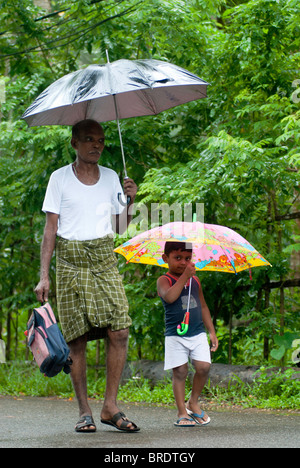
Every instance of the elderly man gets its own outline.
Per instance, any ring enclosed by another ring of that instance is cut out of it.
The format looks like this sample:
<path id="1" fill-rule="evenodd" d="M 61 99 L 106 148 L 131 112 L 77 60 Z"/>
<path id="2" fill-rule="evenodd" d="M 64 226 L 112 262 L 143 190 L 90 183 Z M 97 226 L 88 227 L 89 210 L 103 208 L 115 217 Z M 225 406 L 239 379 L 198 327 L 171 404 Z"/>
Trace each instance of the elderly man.
<path id="1" fill-rule="evenodd" d="M 135 432 L 140 429 L 117 408 L 117 394 L 120 380 L 126 359 L 129 328 L 131 321 L 128 312 L 128 304 L 113 252 L 113 231 L 120 233 L 126 229 L 131 220 L 128 209 L 133 203 L 138 189 L 131 178 L 124 181 L 124 191 L 130 202 L 126 205 L 122 188 L 116 172 L 97 164 L 105 145 L 105 139 L 102 127 L 94 120 L 84 120 L 73 126 L 71 143 L 76 153 L 76 161 L 57 170 L 50 177 L 42 210 L 47 214 L 41 250 L 41 266 L 40 281 L 35 290 L 38 301 L 44 302 L 48 300 L 49 284 L 49 270 L 51 258 L 55 248 L 56 256 L 57 307 L 63 334 L 70 348 L 70 354 L 73 361 L 71 373 L 72 382 L 78 401 L 80 418 L 75 427 L 76 432 L 95 432 L 96 428 L 87 398 L 86 361 L 86 349 L 87 341 L 103 337 L 107 338 L 107 362 L 106 391 L 101 416 L 101 422 L 127 432 Z"/>

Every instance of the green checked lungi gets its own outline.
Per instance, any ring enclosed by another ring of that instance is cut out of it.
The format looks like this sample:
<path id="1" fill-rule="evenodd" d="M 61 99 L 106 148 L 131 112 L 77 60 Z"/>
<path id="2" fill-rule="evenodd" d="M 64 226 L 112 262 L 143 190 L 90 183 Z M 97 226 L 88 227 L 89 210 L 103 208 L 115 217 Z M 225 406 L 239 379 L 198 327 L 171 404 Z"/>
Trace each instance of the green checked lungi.
<path id="1" fill-rule="evenodd" d="M 83 335 L 88 332 L 88 340 L 95 339 L 105 336 L 102 330 L 111 327 L 112 331 L 128 328 L 132 323 L 128 313 L 129 308 L 122 281 L 117 266 L 117 260 L 113 251 L 114 243 L 112 235 L 100 239 L 84 241 L 71 241 L 58 237 L 56 243 L 56 271 L 57 305 L 61 328 L 66 341 L 69 342 Z"/>

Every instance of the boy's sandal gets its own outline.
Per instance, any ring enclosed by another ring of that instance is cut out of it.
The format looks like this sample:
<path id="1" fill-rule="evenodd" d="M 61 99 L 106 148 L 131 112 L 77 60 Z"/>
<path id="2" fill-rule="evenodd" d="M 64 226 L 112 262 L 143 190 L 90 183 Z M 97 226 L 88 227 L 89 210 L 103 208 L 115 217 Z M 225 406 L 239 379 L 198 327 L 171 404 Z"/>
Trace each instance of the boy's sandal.
<path id="1" fill-rule="evenodd" d="M 198 425 L 203 426 L 209 424 L 211 420 L 209 416 L 208 416 L 207 420 L 204 420 L 205 412 L 202 410 L 201 414 L 195 413 L 188 409 L 186 409 L 188 414 L 189 414 Z M 200 419 L 204 422 L 200 422 L 199 420 Z"/>
<path id="2" fill-rule="evenodd" d="M 182 417 L 180 418 L 173 424 L 177 427 L 195 427 L 196 425 L 194 420 L 195 419 L 191 418 Z M 181 424 L 180 422 L 184 420 L 187 421 L 192 422 L 192 424 Z"/>

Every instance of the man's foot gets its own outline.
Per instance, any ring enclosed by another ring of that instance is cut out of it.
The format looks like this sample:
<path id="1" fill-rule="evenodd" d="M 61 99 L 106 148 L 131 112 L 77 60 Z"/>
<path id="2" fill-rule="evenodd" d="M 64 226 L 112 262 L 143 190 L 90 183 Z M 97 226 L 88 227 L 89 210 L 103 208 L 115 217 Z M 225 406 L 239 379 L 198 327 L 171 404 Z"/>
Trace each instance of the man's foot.
<path id="1" fill-rule="evenodd" d="M 76 432 L 87 433 L 96 432 L 96 427 L 92 416 L 90 415 L 83 415 L 76 424 L 75 429 Z"/>
<path id="2" fill-rule="evenodd" d="M 140 429 L 136 424 L 132 422 L 126 417 L 124 413 L 120 412 L 117 412 L 113 417 L 109 419 L 105 419 L 101 418 L 101 423 L 112 426 L 117 429 L 124 432 L 138 432 Z"/>

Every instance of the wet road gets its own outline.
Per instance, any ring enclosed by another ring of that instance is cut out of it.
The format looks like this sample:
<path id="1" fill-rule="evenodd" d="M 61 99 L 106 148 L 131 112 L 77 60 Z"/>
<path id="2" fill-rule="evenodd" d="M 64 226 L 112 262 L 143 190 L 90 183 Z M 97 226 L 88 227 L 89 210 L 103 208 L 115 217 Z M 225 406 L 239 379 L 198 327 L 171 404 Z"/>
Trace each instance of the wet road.
<path id="1" fill-rule="evenodd" d="M 70 401 L 57 399 L 22 397 L 15 399 L 11 397 L 0 397 L 0 448 L 102 448 L 103 461 L 125 462 L 134 465 L 141 461 L 171 462 L 193 462 L 201 460 L 199 449 L 204 448 L 295 448 L 300 446 L 300 413 L 275 413 L 249 410 L 233 411 L 208 411 L 212 421 L 207 427 L 183 428 L 176 428 L 173 424 L 176 418 L 176 410 L 171 408 L 126 404 L 120 404 L 120 409 L 141 428 L 140 432 L 133 434 L 122 433 L 100 423 L 99 416 L 102 402 L 90 401 L 98 431 L 91 434 L 76 434 L 73 428 L 77 420 L 78 413 L 76 401 Z M 160 451 L 157 449 L 164 449 L 165 457 L 174 457 L 171 459 L 148 460 L 150 453 L 153 457 Z M 135 453 L 141 458 L 123 460 L 115 458 Z M 179 459 L 185 454 L 187 460 Z M 142 461 L 140 453 L 144 454 Z"/>

